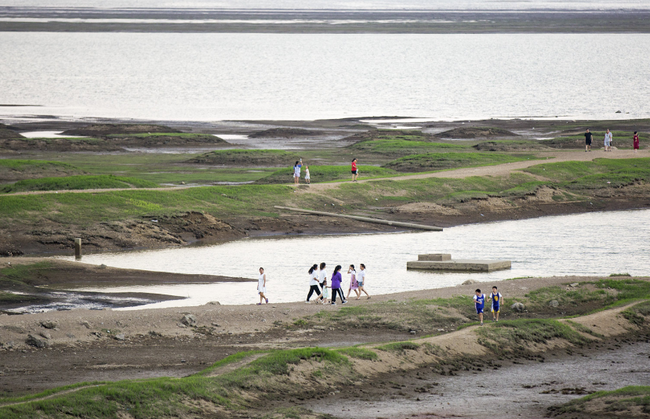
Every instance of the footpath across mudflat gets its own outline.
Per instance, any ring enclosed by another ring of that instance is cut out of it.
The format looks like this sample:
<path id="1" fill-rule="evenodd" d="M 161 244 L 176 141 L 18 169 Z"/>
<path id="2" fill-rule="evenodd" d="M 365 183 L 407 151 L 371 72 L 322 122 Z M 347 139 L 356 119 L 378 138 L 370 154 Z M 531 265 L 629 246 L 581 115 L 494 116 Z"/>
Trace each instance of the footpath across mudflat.
<path id="1" fill-rule="evenodd" d="M 0 391 L 10 397 L 81 382 L 126 380 L 159 377 L 182 377 L 200 372 L 221 359 L 250 351 L 289 350 L 307 347 L 349 348 L 355 345 L 391 347 L 387 354 L 397 355 L 395 366 L 372 373 L 368 370 L 365 375 L 401 374 L 399 364 L 408 359 L 416 364 L 432 362 L 443 354 L 434 347 L 447 348 L 448 355 L 464 353 L 464 337 L 476 320 L 471 296 L 477 284 L 469 284 L 449 288 L 378 296 L 335 307 L 301 303 L 235 306 L 223 306 L 216 303 L 197 307 L 126 311 L 106 310 L 77 310 L 16 316 L 0 315 L 2 363 Z M 646 330 L 645 310 L 623 315 L 628 306 L 650 296 L 650 280 L 646 278 L 614 277 L 608 278 L 578 277 L 552 277 L 548 278 L 522 278 L 495 283 L 506 299 L 501 319 L 507 330 L 508 322 L 515 321 L 522 333 L 515 336 L 499 334 L 491 337 L 495 343 L 474 343 L 476 354 L 461 355 L 462 363 L 455 362 L 442 369 L 449 375 L 463 364 L 480 368 L 479 354 L 486 353 L 485 362 L 498 360 L 488 353 L 503 344 L 513 350 L 506 365 L 516 365 L 518 359 L 535 360 L 539 351 L 567 355 L 585 353 L 611 341 L 607 336 L 622 336 L 631 342 L 645 335 L 628 333 L 625 324 Z M 597 322 L 574 320 L 585 327 L 572 326 L 578 335 L 558 327 L 555 319 L 583 315 L 606 307 L 620 307 L 614 317 L 601 316 Z M 325 367 L 322 383 L 317 374 L 307 394 L 315 402 L 328 394 L 315 391 L 323 385 L 338 389 Z M 297 402 L 296 396 L 279 397 L 275 407 L 284 408 Z M 393 393 L 389 386 L 383 390 L 375 389 L 371 398 L 383 398 Z M 367 349 L 346 349 L 353 357 Z M 427 346 L 418 340 L 424 337 L 435 339 Z M 580 336 L 602 342 L 593 346 Z M 414 344 L 393 344 L 415 339 Z M 421 380 L 407 375 L 402 380 Z M 556 340 L 569 339 L 567 345 Z"/>

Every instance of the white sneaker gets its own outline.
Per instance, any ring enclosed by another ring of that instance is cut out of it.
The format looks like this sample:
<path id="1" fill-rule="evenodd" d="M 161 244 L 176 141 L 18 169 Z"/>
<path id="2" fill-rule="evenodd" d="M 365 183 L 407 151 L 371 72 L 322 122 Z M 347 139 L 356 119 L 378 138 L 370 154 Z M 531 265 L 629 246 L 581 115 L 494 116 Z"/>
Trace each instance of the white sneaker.
<path id="1" fill-rule="evenodd" d="M 306 304 L 311 304 L 311 302 L 309 301 L 305 301 Z"/>

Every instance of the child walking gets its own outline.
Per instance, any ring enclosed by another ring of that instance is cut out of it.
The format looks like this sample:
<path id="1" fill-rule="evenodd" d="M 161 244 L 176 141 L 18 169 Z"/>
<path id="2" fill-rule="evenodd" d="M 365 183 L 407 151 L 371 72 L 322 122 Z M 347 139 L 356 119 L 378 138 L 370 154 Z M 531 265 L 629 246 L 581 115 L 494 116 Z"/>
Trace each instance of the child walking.
<path id="1" fill-rule="evenodd" d="M 348 272 L 351 276 L 350 284 L 347 296 L 346 295 L 346 300 L 349 299 L 350 293 L 353 289 L 357 296 L 356 300 L 360 300 L 360 294 L 358 290 L 358 283 L 356 277 L 356 271 L 354 265 L 350 265 L 349 268 Z"/>
<path id="2" fill-rule="evenodd" d="M 310 184 L 310 175 L 309 166 L 307 165 L 305 165 L 305 180 L 306 184 Z"/>
<path id="3" fill-rule="evenodd" d="M 485 294 L 482 294 L 480 289 L 476 289 L 475 292 L 475 296 L 473 297 L 477 314 L 480 321 L 480 325 L 483 326 L 483 315 L 485 298 L 486 298 Z"/>
<path id="4" fill-rule="evenodd" d="M 319 286 L 318 266 L 317 264 L 313 264 L 309 271 L 308 270 L 310 280 L 309 284 L 310 288 L 307 298 L 306 303 L 310 303 L 310 298 L 314 292 L 320 299 L 315 301 L 323 300 L 323 296 L 321 293 Z"/>
<path id="5" fill-rule="evenodd" d="M 351 167 L 352 179 L 353 182 L 356 182 L 358 178 L 358 171 L 357 164 L 357 160 L 358 159 L 354 158 L 351 163 Z"/>
<path id="6" fill-rule="evenodd" d="M 265 295 L 266 291 L 266 275 L 264 272 L 264 268 L 260 266 L 259 271 L 258 285 L 257 289 L 260 297 L 260 302 L 256 305 L 261 305 L 264 300 L 268 305 L 268 299 Z"/>
<path id="7" fill-rule="evenodd" d="M 497 286 L 493 286 L 492 291 L 488 298 L 492 299 L 491 300 L 491 311 L 493 316 L 493 320 L 497 322 L 499 321 L 500 308 L 503 303 L 503 299 L 502 295 L 498 291 Z"/>
<path id="8" fill-rule="evenodd" d="M 340 271 L 342 267 L 341 265 L 337 265 L 332 276 L 331 280 L 332 296 L 332 300 L 331 304 L 336 306 L 336 299 L 337 293 L 341 298 L 342 304 L 346 304 L 348 302 L 344 298 L 340 287 L 342 279 Z"/>
<path id="9" fill-rule="evenodd" d="M 366 273 L 366 268 L 365 264 L 361 263 L 360 266 L 360 272 L 357 273 L 356 277 L 358 285 L 358 295 L 360 299 L 361 293 L 361 292 L 365 293 L 368 299 L 372 298 L 370 296 L 365 289 L 365 280 L 367 272 Z"/>

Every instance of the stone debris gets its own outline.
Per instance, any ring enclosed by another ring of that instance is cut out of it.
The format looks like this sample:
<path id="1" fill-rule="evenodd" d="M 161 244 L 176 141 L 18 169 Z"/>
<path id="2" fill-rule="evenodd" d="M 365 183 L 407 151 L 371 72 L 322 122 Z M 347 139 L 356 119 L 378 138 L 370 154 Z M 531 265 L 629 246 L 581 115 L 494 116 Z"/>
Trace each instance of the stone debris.
<path id="1" fill-rule="evenodd" d="M 515 302 L 517 303 L 512 304 L 511 308 L 516 311 L 519 312 L 523 312 L 525 308 L 524 304 L 519 302 Z"/>
<path id="2" fill-rule="evenodd" d="M 39 323 L 41 326 L 47 329 L 54 329 L 57 327 L 57 323 L 53 321 L 43 321 Z"/>
<path id="3" fill-rule="evenodd" d="M 464 285 L 469 285 L 478 283 L 480 281 L 472 280 L 474 279 L 469 279 L 465 281 L 461 284 Z"/>
<path id="4" fill-rule="evenodd" d="M 559 302 L 556 300 L 552 300 L 547 304 L 551 307 L 557 307 L 559 306 Z"/>
<path id="5" fill-rule="evenodd" d="M 52 338 L 51 334 L 47 331 L 43 331 L 39 333 L 40 336 L 46 339 L 51 340 Z"/>
<path id="6" fill-rule="evenodd" d="M 181 320 L 181 322 L 183 325 L 191 327 L 196 326 L 197 322 L 197 321 L 194 315 L 190 314 L 185 314 Z"/>
<path id="7" fill-rule="evenodd" d="M 45 341 L 34 336 L 30 334 L 29 334 L 27 339 L 26 340 L 26 344 L 40 349 L 45 348 L 49 346 L 48 342 Z"/>
<path id="8" fill-rule="evenodd" d="M 114 339 L 120 341 L 125 341 L 126 339 L 125 334 L 121 333 L 114 336 Z"/>

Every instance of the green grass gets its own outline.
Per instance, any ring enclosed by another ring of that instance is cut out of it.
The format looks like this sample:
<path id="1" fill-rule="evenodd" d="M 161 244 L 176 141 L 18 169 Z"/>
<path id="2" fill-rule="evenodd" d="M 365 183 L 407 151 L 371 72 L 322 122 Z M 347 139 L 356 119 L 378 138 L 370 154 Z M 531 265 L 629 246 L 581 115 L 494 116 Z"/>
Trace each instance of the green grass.
<path id="1" fill-rule="evenodd" d="M 517 319 L 515 320 L 503 320 L 497 323 L 490 323 L 483 327 L 479 328 L 476 332 L 479 336 L 479 343 L 497 353 L 504 352 L 509 352 L 513 350 L 525 350 L 527 344 L 544 344 L 553 339 L 563 339 L 575 345 L 582 345 L 590 341 L 568 325 L 553 319 Z"/>
<path id="2" fill-rule="evenodd" d="M 339 349 L 337 351 L 349 357 L 354 358 L 365 360 L 369 360 L 372 361 L 378 359 L 378 356 L 376 352 L 367 349 L 356 347 L 347 348 Z"/>
<path id="3" fill-rule="evenodd" d="M 351 171 L 350 166 L 325 166 L 309 165 L 311 181 L 313 183 L 351 179 Z M 274 172 L 269 176 L 259 179 L 256 183 L 261 184 L 284 183 L 293 183 L 293 168 L 286 168 Z M 396 172 L 392 170 L 374 166 L 358 166 L 359 174 L 359 179 L 378 177 L 384 177 L 397 176 Z M 303 167 L 301 174 L 301 183 L 304 183 L 304 176 L 305 172 Z"/>
<path id="4" fill-rule="evenodd" d="M 624 415 L 630 413 L 630 410 L 637 409 L 644 415 L 650 415 L 650 386 L 630 386 L 612 391 L 599 391 L 584 397 L 569 402 L 563 405 L 553 407 L 548 410 L 555 415 L 581 412 L 585 412 L 586 408 L 590 401 L 604 400 L 605 407 L 602 412 L 595 412 L 593 416 L 602 417 L 613 415 L 616 417 L 625 417 Z M 637 412 L 634 417 L 639 417 Z"/>
<path id="5" fill-rule="evenodd" d="M 633 306 L 622 312 L 622 315 L 629 321 L 639 327 L 644 327 L 650 319 L 650 301 L 642 303 Z"/>
<path id="6" fill-rule="evenodd" d="M 189 163 L 194 163 L 218 165 L 241 165 L 280 166 L 286 166 L 288 172 L 291 171 L 294 164 L 300 157 L 298 153 L 280 150 L 252 150 L 230 149 L 228 150 L 220 150 L 209 152 L 188 160 Z"/>
<path id="7" fill-rule="evenodd" d="M 508 163 L 529 159 L 532 156 L 515 156 L 507 154 L 489 153 L 451 153 L 432 153 L 411 155 L 400 158 L 386 164 L 385 167 L 402 172 L 418 172 L 450 169 L 464 167 L 468 167 L 492 165 Z"/>
<path id="8" fill-rule="evenodd" d="M 140 179 L 124 177 L 118 177 L 111 175 L 77 175 L 79 176 L 56 177 L 32 179 L 21 180 L 11 185 L 3 187 L 0 191 L 4 193 L 10 193 L 32 191 L 71 190 L 96 189 L 127 188 L 154 188 L 160 186 L 155 183 Z"/>
<path id="9" fill-rule="evenodd" d="M 0 168 L 3 168 L 18 171 L 52 170 L 51 169 L 66 171 L 74 171 L 79 169 L 69 164 L 54 161 L 34 160 L 10 159 L 0 159 Z"/>
<path id="10" fill-rule="evenodd" d="M 235 410 L 247 406 L 249 402 L 239 396 L 239 390 L 250 390 L 260 394 L 264 397 L 274 397 L 273 394 L 299 393 L 305 390 L 299 385 L 276 380 L 281 376 L 289 374 L 295 365 L 303 361 L 322 363 L 326 370 L 333 370 L 345 371 L 350 365 L 348 358 L 333 350 L 318 348 L 303 348 L 299 349 L 273 351 L 236 370 L 214 377 L 206 377 L 203 373 L 179 379 L 165 378 L 138 380 L 128 380 L 98 385 L 46 399 L 13 406 L 0 407 L 0 417 L 7 419 L 48 417 L 53 418 L 81 417 L 86 418 L 114 418 L 125 412 L 136 418 L 185 417 L 195 415 L 199 412 L 193 404 L 199 402 L 206 402 Z M 230 363 L 244 358 L 252 354 L 247 352 L 229 357 L 217 364 Z M 52 396 L 66 388 L 50 390 L 46 395 Z M 42 396 L 42 393 L 23 399 L 28 401 Z M 0 403 L 14 400 L 4 400 L 0 399 Z"/>
<path id="11" fill-rule="evenodd" d="M 438 142 L 433 142 L 403 139 L 403 138 L 391 138 L 369 141 L 365 141 L 354 144 L 348 147 L 348 149 L 359 154 L 360 158 L 368 153 L 386 155 L 405 155 L 425 152 L 442 151 L 450 150 L 454 151 L 465 150 L 469 151 L 473 150 L 467 145 L 463 144 L 454 144 Z"/>
<path id="12" fill-rule="evenodd" d="M 547 305 L 550 301 L 554 300 L 558 301 L 560 307 L 566 308 L 567 304 L 575 306 L 592 302 L 598 302 L 606 306 L 616 301 L 616 297 L 610 294 L 605 290 L 601 289 L 591 291 L 581 288 L 567 290 L 561 286 L 543 287 L 526 294 L 530 305 Z"/>
<path id="13" fill-rule="evenodd" d="M 37 278 L 53 268 L 53 264 L 50 262 L 36 262 L 38 263 L 12 265 L 13 266 L 0 269 L 0 289 L 14 291 L 33 291 L 33 286 L 39 284 L 38 279 Z"/>
<path id="14" fill-rule="evenodd" d="M 388 344 L 377 347 L 377 349 L 384 351 L 397 352 L 403 352 L 407 350 L 417 350 L 420 348 L 420 344 L 413 342 L 394 342 Z"/>
<path id="15" fill-rule="evenodd" d="M 198 137 L 196 138 L 209 137 L 215 137 L 209 134 L 195 133 L 135 133 L 131 134 L 109 134 L 105 136 L 108 138 L 140 138 L 163 137 L 172 137 L 191 138 Z"/>

